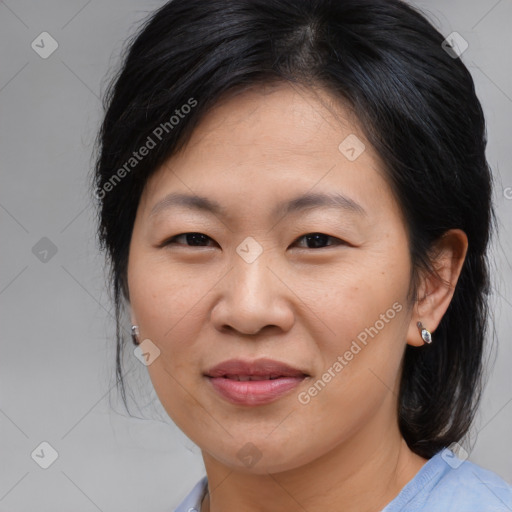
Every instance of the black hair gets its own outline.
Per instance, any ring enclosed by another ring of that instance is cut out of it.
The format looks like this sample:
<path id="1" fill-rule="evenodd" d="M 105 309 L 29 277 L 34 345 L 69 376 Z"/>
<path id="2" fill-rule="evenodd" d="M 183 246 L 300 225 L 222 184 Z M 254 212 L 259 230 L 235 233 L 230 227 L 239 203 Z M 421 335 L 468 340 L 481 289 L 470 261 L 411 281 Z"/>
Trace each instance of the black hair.
<path id="1" fill-rule="evenodd" d="M 462 228 L 470 243 L 453 299 L 434 334 L 434 343 L 420 347 L 405 347 L 397 412 L 400 430 L 411 450 L 427 459 L 467 434 L 481 397 L 484 344 L 488 319 L 489 276 L 487 250 L 493 226 L 492 178 L 485 154 L 487 141 L 484 116 L 471 75 L 461 60 L 443 49 L 444 38 L 418 10 L 398 0 L 172 0 L 151 14 L 127 44 L 120 69 L 112 79 L 104 97 L 105 116 L 97 140 L 98 153 L 94 177 L 95 197 L 99 199 L 98 232 L 101 248 L 107 252 L 116 316 L 116 373 L 126 407 L 121 355 L 126 338 L 121 316 L 129 296 L 126 277 L 130 239 L 140 196 L 149 177 L 164 161 L 185 145 L 196 125 L 222 96 L 247 88 L 277 81 L 308 87 L 319 86 L 352 108 L 369 142 L 374 146 L 385 166 L 385 174 L 399 202 L 407 225 L 414 283 L 420 271 L 434 271 L 429 254 L 434 243 L 450 228 Z M 150 140 L 156 145 L 142 158 L 129 159 Z"/>

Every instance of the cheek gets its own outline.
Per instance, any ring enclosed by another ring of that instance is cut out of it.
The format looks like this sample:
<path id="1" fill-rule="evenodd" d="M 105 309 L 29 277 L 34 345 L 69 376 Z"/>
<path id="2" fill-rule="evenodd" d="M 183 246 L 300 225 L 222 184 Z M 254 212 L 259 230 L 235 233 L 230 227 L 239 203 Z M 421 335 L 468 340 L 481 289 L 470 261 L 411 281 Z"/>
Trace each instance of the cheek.
<path id="1" fill-rule="evenodd" d="M 409 255 L 405 249 L 401 251 L 388 252 L 384 258 L 384 250 L 353 261 L 340 272 L 333 274 L 308 298 L 323 327 L 323 334 L 315 338 L 321 363 L 311 387 L 306 390 L 301 402 L 312 409 L 309 414 L 320 417 L 327 423 L 335 423 L 341 421 L 328 412 L 334 406 L 350 417 L 350 422 L 355 424 L 377 407 L 387 397 L 398 381 L 400 364 L 403 353 L 409 317 L 407 302 L 407 294 L 409 287 Z M 307 281 L 301 293 L 306 294 L 308 288 L 315 290 Z"/>
<path id="2" fill-rule="evenodd" d="M 322 318 L 335 333 L 318 339 L 318 352 L 322 365 L 306 387 L 297 398 L 299 405 L 295 419 L 300 418 L 307 424 L 308 439 L 315 438 L 319 452 L 347 439 L 364 425 L 370 424 L 373 418 L 385 410 L 393 411 L 400 374 L 400 364 L 405 346 L 404 339 L 406 331 L 407 315 L 403 293 L 406 287 L 396 286 L 396 282 L 383 279 L 369 287 L 364 287 L 357 284 L 347 285 L 342 294 L 324 298 L 329 299 L 330 308 L 322 308 L 330 313 Z M 289 449 L 293 449 L 294 442 L 291 438 Z M 309 449 L 305 445 L 304 449 L 307 454 Z"/>
<path id="3" fill-rule="evenodd" d="M 349 348 L 352 341 L 358 339 L 362 342 L 375 337 L 385 340 L 391 338 L 404 328 L 407 294 L 409 287 L 409 263 L 407 251 L 382 250 L 349 254 L 341 263 L 326 269 L 319 268 L 305 274 L 300 280 L 294 279 L 294 291 L 307 307 L 304 318 L 308 318 L 312 321 L 307 328 L 319 330 L 314 338 L 322 353 L 330 357 Z"/>
<path id="4" fill-rule="evenodd" d="M 200 336 L 201 322 L 194 318 L 201 304 L 200 298 L 210 289 L 205 282 L 194 278 L 180 269 L 170 269 L 168 264 L 153 260 L 149 257 L 139 259 L 135 250 L 129 268 L 128 280 L 130 289 L 131 307 L 139 327 L 142 339 L 148 338 L 160 349 L 160 354 L 147 368 L 153 386 L 160 401 L 173 421 L 183 430 L 187 432 L 191 430 L 191 421 L 201 421 L 201 414 L 197 415 L 197 400 L 193 397 L 199 370 L 198 365 L 201 355 L 195 342 Z"/>
<path id="5" fill-rule="evenodd" d="M 160 354 L 147 368 L 155 390 L 161 401 L 166 407 L 178 399 L 183 404 L 187 404 L 187 395 L 179 392 L 179 383 L 191 375 L 191 367 L 197 359 L 194 342 L 198 337 L 199 322 L 191 321 L 194 311 L 194 306 L 199 300 L 200 290 L 195 290 L 190 284 L 190 280 L 183 272 L 171 271 L 160 261 L 154 261 L 149 256 L 143 257 L 135 250 L 131 256 L 128 275 L 132 313 L 139 327 L 141 339 L 149 339 L 160 349 Z"/>
<path id="6" fill-rule="evenodd" d="M 141 329 L 141 334 L 152 339 L 157 344 L 168 344 L 171 340 L 181 340 L 184 336 L 177 334 L 186 326 L 191 327 L 198 326 L 197 322 L 191 321 L 196 313 L 197 307 L 211 286 L 206 279 L 197 278 L 197 269 L 193 270 L 181 268 L 175 268 L 160 258 L 156 259 L 151 257 L 138 259 L 136 253 L 129 268 L 129 284 L 132 309 Z"/>

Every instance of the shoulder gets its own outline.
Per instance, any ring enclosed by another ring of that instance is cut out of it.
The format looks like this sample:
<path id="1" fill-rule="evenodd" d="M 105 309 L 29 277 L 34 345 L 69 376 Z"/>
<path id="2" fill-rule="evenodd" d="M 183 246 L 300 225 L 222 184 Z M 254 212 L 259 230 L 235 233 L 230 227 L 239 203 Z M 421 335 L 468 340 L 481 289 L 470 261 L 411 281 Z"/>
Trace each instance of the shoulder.
<path id="1" fill-rule="evenodd" d="M 201 480 L 200 479 L 185 498 L 175 510 L 174 512 L 200 512 L 201 507 L 201 503 L 205 494 L 207 490 L 207 476 L 204 476 Z"/>
<path id="2" fill-rule="evenodd" d="M 462 459 L 446 448 L 440 451 L 425 464 L 415 476 L 402 490 L 397 497 L 380 512 L 512 512 L 512 486 L 495 473 L 467 460 Z"/>
<path id="3" fill-rule="evenodd" d="M 437 476 L 430 490 L 425 497 L 425 506 L 419 510 L 427 512 L 437 512 L 441 510 L 463 512 L 512 512 L 512 486 L 495 473 L 467 460 L 460 459 L 451 450 L 445 449 L 436 455 L 432 465 L 437 471 L 433 472 Z"/>

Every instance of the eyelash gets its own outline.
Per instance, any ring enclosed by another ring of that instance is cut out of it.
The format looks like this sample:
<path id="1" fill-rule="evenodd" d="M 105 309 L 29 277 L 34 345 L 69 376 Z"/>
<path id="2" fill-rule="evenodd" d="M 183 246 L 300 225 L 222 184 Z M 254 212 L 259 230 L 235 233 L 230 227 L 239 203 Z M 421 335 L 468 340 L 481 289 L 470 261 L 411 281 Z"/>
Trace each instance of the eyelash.
<path id="1" fill-rule="evenodd" d="M 332 236 L 317 232 L 311 232 L 313 233 L 308 233 L 297 238 L 294 243 L 298 242 L 297 241 L 307 237 L 311 237 L 315 235 L 319 235 L 328 239 L 334 240 L 339 243 L 333 245 L 349 245 L 348 243 L 338 238 Z M 172 245 L 176 243 L 175 240 L 183 236 L 190 235 L 199 235 L 208 239 L 213 240 L 209 237 L 201 233 L 195 232 L 187 232 L 172 237 L 162 243 L 161 247 Z M 317 249 L 312 248 L 304 247 L 304 249 L 314 250 L 326 248 L 326 247 L 315 248 Z M 184 244 L 185 246 L 190 247 L 206 247 L 204 246 L 197 246 Z"/>

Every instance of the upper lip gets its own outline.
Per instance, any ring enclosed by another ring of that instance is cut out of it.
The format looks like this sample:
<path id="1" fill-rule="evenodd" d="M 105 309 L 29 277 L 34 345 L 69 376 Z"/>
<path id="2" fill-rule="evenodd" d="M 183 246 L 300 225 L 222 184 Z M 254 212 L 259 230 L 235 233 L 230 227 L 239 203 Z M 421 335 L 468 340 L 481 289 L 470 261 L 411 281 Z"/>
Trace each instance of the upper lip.
<path id="1" fill-rule="evenodd" d="M 269 376 L 274 378 L 279 377 L 303 377 L 308 375 L 304 371 L 293 367 L 285 363 L 270 359 L 264 358 L 250 361 L 238 359 L 233 359 L 222 362 L 209 369 L 205 374 L 210 377 L 222 377 L 230 375 L 235 376 L 255 376 L 262 377 Z"/>

